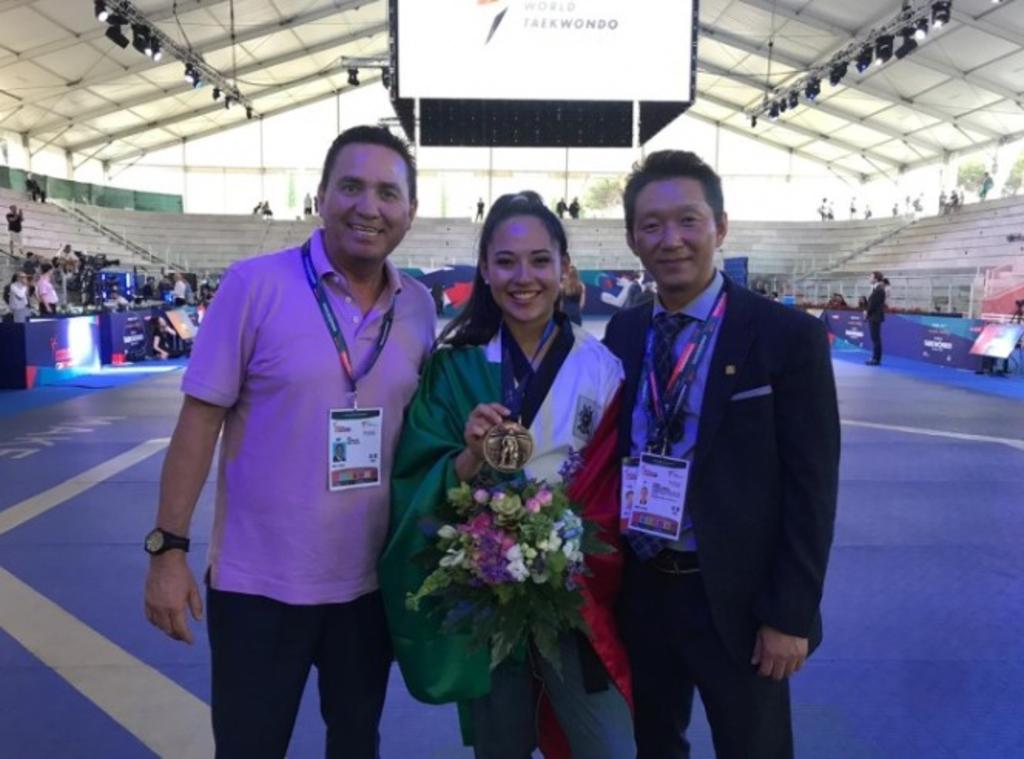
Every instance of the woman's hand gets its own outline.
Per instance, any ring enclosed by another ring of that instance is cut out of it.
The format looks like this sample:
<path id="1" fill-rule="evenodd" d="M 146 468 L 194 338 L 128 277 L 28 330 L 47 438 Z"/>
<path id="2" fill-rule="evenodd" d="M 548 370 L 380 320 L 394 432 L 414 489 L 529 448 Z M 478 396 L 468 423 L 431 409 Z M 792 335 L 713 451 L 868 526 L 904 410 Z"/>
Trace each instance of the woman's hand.
<path id="1" fill-rule="evenodd" d="M 506 407 L 497 403 L 484 403 L 476 406 L 471 413 L 464 428 L 464 439 L 467 447 L 460 453 L 455 462 L 456 472 L 462 482 L 468 481 L 475 477 L 482 467 L 484 462 L 483 445 L 484 438 L 492 427 L 503 422 L 510 412 Z"/>

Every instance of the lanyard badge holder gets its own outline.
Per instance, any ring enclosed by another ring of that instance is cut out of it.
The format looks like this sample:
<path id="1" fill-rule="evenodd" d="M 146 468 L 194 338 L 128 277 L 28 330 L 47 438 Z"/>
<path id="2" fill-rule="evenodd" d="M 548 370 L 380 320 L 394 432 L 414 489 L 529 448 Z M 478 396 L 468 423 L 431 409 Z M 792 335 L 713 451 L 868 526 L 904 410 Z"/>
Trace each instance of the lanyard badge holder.
<path id="1" fill-rule="evenodd" d="M 648 334 L 644 365 L 647 375 L 642 403 L 648 416 L 649 431 L 647 450 L 637 458 L 623 463 L 623 481 L 630 480 L 634 492 L 628 513 L 626 499 L 622 501 L 621 520 L 627 530 L 632 530 L 672 541 L 678 540 L 684 523 L 683 517 L 689 476 L 690 461 L 669 456 L 671 421 L 685 412 L 686 403 L 701 364 L 706 358 L 713 334 L 724 314 L 727 299 L 724 289 L 717 298 L 709 316 L 684 347 L 664 389 L 659 388 L 653 366 L 653 332 Z"/>
<path id="2" fill-rule="evenodd" d="M 327 477 L 329 491 L 340 491 L 380 485 L 382 478 L 382 459 L 383 409 L 379 407 L 360 409 L 358 405 L 358 383 L 372 368 L 380 357 L 389 337 L 394 318 L 394 302 L 384 316 L 374 350 L 358 373 L 354 369 L 350 353 L 338 320 L 325 294 L 312 262 L 309 240 L 300 250 L 306 278 L 337 351 L 342 372 L 351 382 L 353 389 L 353 408 L 330 409 L 328 423 L 328 459 Z"/>

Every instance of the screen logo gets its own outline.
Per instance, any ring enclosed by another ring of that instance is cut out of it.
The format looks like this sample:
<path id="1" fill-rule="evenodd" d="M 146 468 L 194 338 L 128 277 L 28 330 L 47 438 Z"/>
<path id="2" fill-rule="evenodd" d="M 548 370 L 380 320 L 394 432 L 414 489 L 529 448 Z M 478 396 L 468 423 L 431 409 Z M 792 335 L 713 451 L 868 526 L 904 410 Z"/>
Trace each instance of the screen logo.
<path id="1" fill-rule="evenodd" d="M 491 41 L 501 24 L 508 10 L 507 3 L 502 3 L 503 7 L 499 6 L 501 8 L 494 18 L 490 27 L 487 37 L 485 41 L 485 45 Z M 496 6 L 501 0 L 477 0 L 478 6 Z"/>

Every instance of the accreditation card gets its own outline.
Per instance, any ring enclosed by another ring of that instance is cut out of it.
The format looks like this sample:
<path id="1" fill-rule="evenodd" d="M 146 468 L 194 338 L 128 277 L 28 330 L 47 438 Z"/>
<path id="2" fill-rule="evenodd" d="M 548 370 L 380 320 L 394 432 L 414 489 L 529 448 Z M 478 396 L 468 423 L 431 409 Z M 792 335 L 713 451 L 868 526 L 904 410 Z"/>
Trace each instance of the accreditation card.
<path id="1" fill-rule="evenodd" d="M 648 453 L 640 455 L 636 486 L 636 498 L 629 518 L 628 529 L 674 541 L 679 539 L 682 529 L 684 508 L 688 482 L 690 463 L 685 460 Z"/>
<path id="2" fill-rule="evenodd" d="M 345 409 L 331 409 L 329 417 L 328 453 L 328 485 L 330 491 L 342 491 L 357 488 L 376 486 L 381 483 L 382 428 L 383 408 L 349 408 Z"/>

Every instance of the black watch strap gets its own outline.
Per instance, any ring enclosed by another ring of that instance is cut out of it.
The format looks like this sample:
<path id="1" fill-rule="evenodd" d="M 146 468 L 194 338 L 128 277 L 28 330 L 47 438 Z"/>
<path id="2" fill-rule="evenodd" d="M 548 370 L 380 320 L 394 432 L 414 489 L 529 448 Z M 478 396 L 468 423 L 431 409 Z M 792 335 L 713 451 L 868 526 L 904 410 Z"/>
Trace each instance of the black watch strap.
<path id="1" fill-rule="evenodd" d="M 159 555 L 171 550 L 178 549 L 186 552 L 189 550 L 190 542 L 188 538 L 170 533 L 158 527 L 148 533 L 144 542 L 144 549 L 151 555 Z"/>

